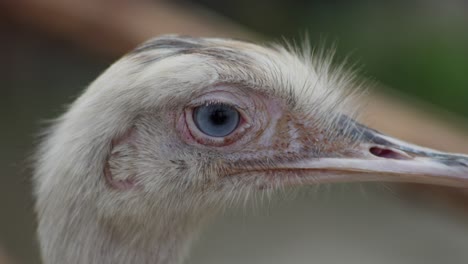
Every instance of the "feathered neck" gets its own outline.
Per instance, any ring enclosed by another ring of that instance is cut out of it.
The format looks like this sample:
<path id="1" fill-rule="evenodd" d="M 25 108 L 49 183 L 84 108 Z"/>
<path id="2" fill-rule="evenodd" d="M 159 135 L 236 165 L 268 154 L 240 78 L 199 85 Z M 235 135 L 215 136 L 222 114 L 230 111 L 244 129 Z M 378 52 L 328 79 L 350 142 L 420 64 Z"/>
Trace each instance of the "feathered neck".
<path id="1" fill-rule="evenodd" d="M 187 254 L 192 241 L 198 232 L 205 217 L 172 214 L 163 212 L 159 214 L 150 216 L 138 222 L 122 218 L 109 220 L 101 217 L 96 210 L 95 205 L 90 206 L 81 202 L 55 208 L 53 213 L 43 212 L 46 217 L 40 218 L 39 227 L 39 235 L 41 242 L 43 262 L 47 264 L 72 263 L 113 263 L 139 263 L 172 264 L 182 263 Z"/>

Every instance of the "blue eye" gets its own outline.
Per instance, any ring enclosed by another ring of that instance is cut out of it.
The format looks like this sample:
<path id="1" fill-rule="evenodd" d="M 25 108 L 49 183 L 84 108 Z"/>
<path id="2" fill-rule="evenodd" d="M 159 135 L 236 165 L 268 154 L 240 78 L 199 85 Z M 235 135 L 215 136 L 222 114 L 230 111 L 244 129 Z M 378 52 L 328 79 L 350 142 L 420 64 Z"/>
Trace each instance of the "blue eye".
<path id="1" fill-rule="evenodd" d="M 223 137 L 228 135 L 232 133 L 237 127 L 239 123 L 240 118 L 240 114 L 235 108 L 225 104 L 210 104 L 201 106 L 195 108 L 193 112 L 193 119 L 195 123 L 199 130 L 207 135 L 214 137 Z"/>

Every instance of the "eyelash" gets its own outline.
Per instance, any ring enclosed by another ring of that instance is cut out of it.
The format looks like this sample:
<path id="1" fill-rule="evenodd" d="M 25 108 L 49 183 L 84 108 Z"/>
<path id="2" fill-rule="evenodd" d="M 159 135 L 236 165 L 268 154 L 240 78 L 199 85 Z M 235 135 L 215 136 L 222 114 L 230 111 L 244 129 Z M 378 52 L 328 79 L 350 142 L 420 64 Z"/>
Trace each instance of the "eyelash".
<path id="1" fill-rule="evenodd" d="M 232 103 L 228 103 L 224 101 L 220 100 L 206 100 L 206 101 L 195 103 L 190 106 L 190 108 L 194 109 L 201 106 L 207 106 L 215 104 L 219 104 L 219 105 L 231 107 L 237 110 L 241 115 L 242 117 L 242 112 L 246 110 L 245 109 L 236 104 Z"/>

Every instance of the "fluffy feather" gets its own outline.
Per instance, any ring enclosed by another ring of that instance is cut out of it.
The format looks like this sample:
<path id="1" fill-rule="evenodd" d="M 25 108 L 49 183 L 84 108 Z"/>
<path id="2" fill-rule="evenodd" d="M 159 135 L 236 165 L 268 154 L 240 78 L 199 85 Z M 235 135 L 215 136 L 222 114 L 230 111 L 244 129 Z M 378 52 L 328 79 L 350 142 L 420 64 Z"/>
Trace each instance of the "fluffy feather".
<path id="1" fill-rule="evenodd" d="M 197 38 L 174 36 L 163 36 L 148 41 L 118 61 L 93 82 L 47 132 L 37 153 L 34 178 L 39 237 L 43 259 L 47 263 L 176 263 L 183 260 L 194 234 L 204 220 L 222 206 L 239 203 L 258 193 L 270 195 L 273 189 L 282 189 L 282 182 L 275 178 L 269 183 L 274 187 L 260 191 L 254 187 L 263 184 L 257 177 L 232 178 L 220 184 L 213 183 L 221 172 L 214 151 L 203 153 L 183 145 L 169 132 L 172 124 L 164 123 L 165 113 L 179 109 L 181 105 L 204 92 L 206 88 L 218 85 L 235 85 L 246 92 L 255 91 L 282 100 L 291 112 L 314 117 L 315 123 L 331 141 L 351 137 L 339 119 L 344 115 L 356 116 L 355 88 L 361 86 L 353 73 L 345 71 L 343 65 L 334 66 L 332 53 L 322 50 L 314 53 L 307 44 L 300 48 L 293 45 L 284 46 L 277 44 L 262 46 L 235 40 Z M 111 189 L 103 176 L 108 161 L 115 181 L 134 175 L 138 178 L 137 191 Z M 139 131 L 136 138 L 115 147 L 112 142 L 127 135 L 133 130 Z"/>

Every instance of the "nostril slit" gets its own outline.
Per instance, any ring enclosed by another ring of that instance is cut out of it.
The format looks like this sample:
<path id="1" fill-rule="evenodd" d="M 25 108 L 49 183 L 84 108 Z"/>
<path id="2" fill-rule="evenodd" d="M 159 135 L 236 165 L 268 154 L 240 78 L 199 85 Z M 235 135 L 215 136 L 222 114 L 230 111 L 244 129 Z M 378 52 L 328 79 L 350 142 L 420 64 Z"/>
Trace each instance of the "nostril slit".
<path id="1" fill-rule="evenodd" d="M 388 159 L 407 160 L 412 158 L 411 157 L 405 153 L 402 153 L 399 151 L 391 149 L 378 147 L 371 147 L 369 150 L 369 152 L 375 156 Z"/>

